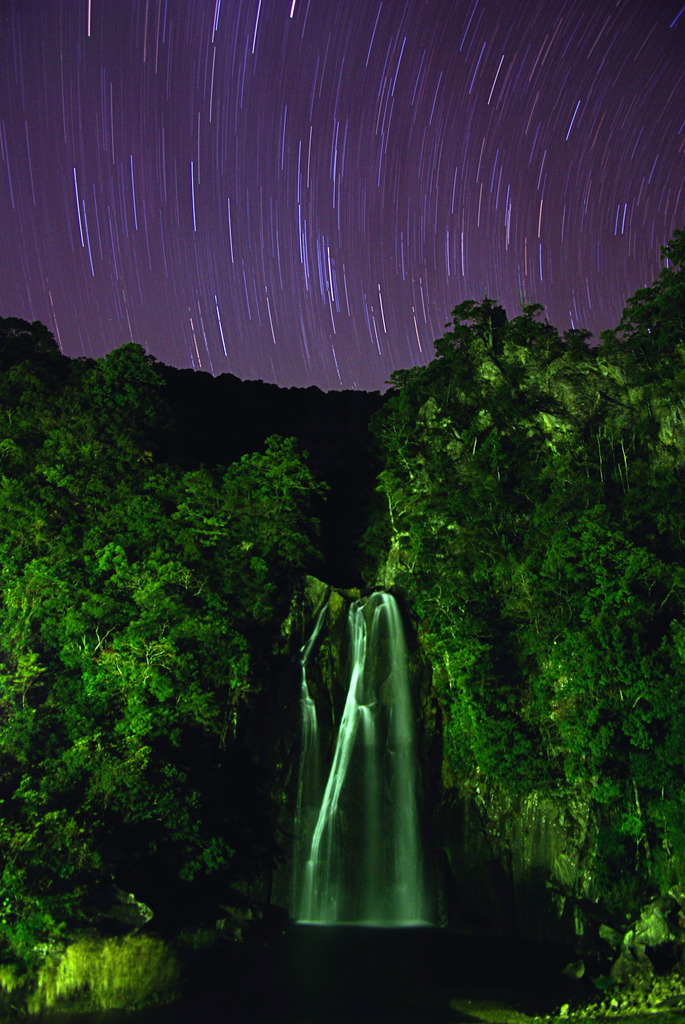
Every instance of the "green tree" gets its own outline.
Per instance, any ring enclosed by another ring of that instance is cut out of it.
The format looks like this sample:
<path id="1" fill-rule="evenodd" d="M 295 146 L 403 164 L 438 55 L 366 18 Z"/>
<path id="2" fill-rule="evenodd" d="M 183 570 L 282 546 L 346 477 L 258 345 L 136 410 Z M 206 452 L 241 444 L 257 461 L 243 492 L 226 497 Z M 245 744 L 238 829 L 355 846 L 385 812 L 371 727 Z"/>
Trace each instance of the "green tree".
<path id="1" fill-rule="evenodd" d="M 229 901 L 232 884 L 263 869 L 275 853 L 275 842 L 265 822 L 268 809 L 246 767 L 239 740 L 242 713 L 264 685 L 265 665 L 287 605 L 290 584 L 315 555 L 316 525 L 312 510 L 321 491 L 292 440 L 272 438 L 264 450 L 218 470 L 183 471 L 156 461 L 157 443 L 164 420 L 164 393 L 156 367 L 139 346 L 126 346 L 97 362 L 77 362 L 55 375 L 41 358 L 21 359 L 7 369 L 0 413 L 0 843 L 3 904 L 0 927 L 5 956 L 28 958 L 35 944 L 91 919 L 94 903 L 115 884 L 147 901 L 163 922 L 171 891 L 176 915 Z"/>
<path id="2" fill-rule="evenodd" d="M 685 430 L 682 399 L 683 231 L 664 252 L 670 263 L 656 283 L 630 299 L 617 332 L 605 332 L 602 348 L 590 348 L 587 332 L 571 331 L 562 336 L 539 318 L 540 307 L 528 305 L 511 322 L 492 299 L 458 305 L 429 365 L 393 375 L 394 391 L 373 425 L 385 464 L 378 483 L 385 497 L 394 581 L 410 598 L 423 648 L 432 656 L 435 695 L 442 709 L 445 777 L 459 783 L 482 775 L 509 788 L 582 786 L 604 808 L 598 850 L 608 888 L 617 865 L 630 873 L 639 861 L 658 884 L 668 885 L 685 861 L 685 831 L 681 827 L 683 803 L 685 688 L 682 659 Z"/>
<path id="3" fill-rule="evenodd" d="M 658 279 L 650 286 L 639 290 L 628 300 L 617 329 L 602 332 L 603 349 L 608 357 L 627 368 L 637 383 L 657 383 L 664 377 L 679 385 L 673 397 L 682 393 L 685 334 L 685 228 L 675 232 L 670 242 L 660 250 L 662 258 L 668 264 L 662 270 Z"/>

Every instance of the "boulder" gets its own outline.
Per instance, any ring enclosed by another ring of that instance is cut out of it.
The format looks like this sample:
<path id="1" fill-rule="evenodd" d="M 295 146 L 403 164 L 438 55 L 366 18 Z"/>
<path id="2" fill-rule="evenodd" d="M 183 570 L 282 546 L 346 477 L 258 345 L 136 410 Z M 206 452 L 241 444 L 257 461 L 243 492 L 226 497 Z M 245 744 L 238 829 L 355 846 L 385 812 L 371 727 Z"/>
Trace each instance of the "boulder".
<path id="1" fill-rule="evenodd" d="M 655 901 L 644 908 L 634 928 L 634 943 L 644 946 L 658 946 L 673 940 L 674 938 L 660 902 Z"/>
<path id="2" fill-rule="evenodd" d="M 610 977 L 617 985 L 627 988 L 637 988 L 643 990 L 651 989 L 654 978 L 654 968 L 646 954 L 644 946 L 633 942 L 633 932 L 628 932 L 626 938 L 630 940 L 624 944 L 617 959 L 610 970 Z"/>

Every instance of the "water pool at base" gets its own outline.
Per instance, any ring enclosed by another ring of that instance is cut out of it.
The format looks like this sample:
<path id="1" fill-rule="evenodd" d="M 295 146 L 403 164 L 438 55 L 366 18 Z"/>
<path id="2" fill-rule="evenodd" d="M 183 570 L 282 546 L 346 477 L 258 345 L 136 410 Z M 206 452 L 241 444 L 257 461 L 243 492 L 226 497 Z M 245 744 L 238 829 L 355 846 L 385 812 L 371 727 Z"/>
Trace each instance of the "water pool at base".
<path id="1" fill-rule="evenodd" d="M 430 927 L 392 928 L 294 925 L 266 948 L 241 950 L 236 958 L 225 963 L 225 974 L 216 978 L 216 990 L 189 996 L 174 1005 L 130 1013 L 69 1014 L 49 1015 L 30 1019 L 36 1024 L 455 1024 L 476 1019 L 463 1011 L 469 1000 L 500 1002 L 529 1014 L 549 1013 L 564 999 L 562 969 L 569 951 L 512 940 L 503 943 L 460 938 L 446 930 Z"/>

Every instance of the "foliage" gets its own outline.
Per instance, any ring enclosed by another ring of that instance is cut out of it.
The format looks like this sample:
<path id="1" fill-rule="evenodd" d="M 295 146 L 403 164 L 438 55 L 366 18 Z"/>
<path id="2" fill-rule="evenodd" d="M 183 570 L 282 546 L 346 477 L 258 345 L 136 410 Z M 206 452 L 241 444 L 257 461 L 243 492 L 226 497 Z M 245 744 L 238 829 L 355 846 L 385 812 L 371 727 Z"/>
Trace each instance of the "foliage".
<path id="1" fill-rule="evenodd" d="M 657 280 L 649 287 L 639 289 L 628 301 L 616 330 L 602 332 L 605 351 L 613 360 L 629 368 L 638 383 L 659 382 L 663 376 L 666 381 L 682 386 L 683 361 L 685 337 L 685 228 L 675 232 L 670 242 L 661 251 L 662 258 L 666 263 Z"/>
<path id="2" fill-rule="evenodd" d="M 265 661 L 292 581 L 314 556 L 316 527 L 311 508 L 321 492 L 292 439 L 270 438 L 263 453 L 252 453 L 224 468 L 184 470 L 159 461 L 154 451 L 166 425 L 163 384 L 154 362 L 139 346 L 127 345 L 94 363 L 62 361 L 38 331 L 37 352 L 6 367 L 0 381 L 0 787 L 1 954 L 28 959 L 36 942 L 55 938 L 90 915 L 99 891 L 104 899 L 113 882 L 149 903 L 160 918 L 174 888 L 213 885 L 218 901 L 242 874 L 259 870 L 273 854 L 270 839 L 244 809 L 252 802 L 258 817 L 261 801 L 243 768 L 238 738 L 242 710 L 260 689 Z M 14 345 L 19 328 L 0 321 L 0 338 Z"/>
<path id="3" fill-rule="evenodd" d="M 683 328 L 685 324 L 684 232 L 678 232 L 662 253 L 669 263 L 657 282 L 630 299 L 616 332 L 605 332 L 603 347 L 590 347 L 586 331 L 559 333 L 539 316 L 542 307 L 528 304 L 511 321 L 493 299 L 457 305 L 431 364 L 392 375 L 393 393 L 373 424 L 384 462 L 379 484 L 386 501 L 396 585 L 407 593 L 418 620 L 420 640 L 433 661 L 436 696 L 442 708 L 446 777 L 455 782 L 476 775 L 524 791 L 580 784 L 610 814 L 598 848 L 598 871 L 646 860 L 654 876 L 668 883 L 661 850 L 671 866 L 685 855 L 683 813 L 685 766 L 685 594 L 683 514 L 685 487 Z"/>
<path id="4" fill-rule="evenodd" d="M 144 935 L 132 935 L 121 938 L 83 939 L 68 945 L 58 961 L 45 963 L 37 973 L 35 989 L 27 1001 L 29 1013 L 37 1016 L 68 1000 L 72 1007 L 97 1005 L 103 1011 L 170 1002 L 177 997 L 180 987 L 180 968 L 173 950 L 158 939 Z"/>

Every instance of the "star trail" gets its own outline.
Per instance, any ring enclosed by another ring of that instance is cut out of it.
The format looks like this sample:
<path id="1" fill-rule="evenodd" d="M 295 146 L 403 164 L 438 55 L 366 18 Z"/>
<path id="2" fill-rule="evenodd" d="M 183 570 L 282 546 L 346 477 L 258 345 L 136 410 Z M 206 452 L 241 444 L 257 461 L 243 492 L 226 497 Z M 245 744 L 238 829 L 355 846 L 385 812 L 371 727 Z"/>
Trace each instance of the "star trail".
<path id="1" fill-rule="evenodd" d="M 497 298 L 513 317 L 524 301 L 542 303 L 552 324 L 598 331 L 615 326 L 628 295 L 657 278 L 660 248 L 685 221 L 685 8 L 680 0 L 353 0 L 3 0 L 0 4 L 0 315 L 44 321 L 68 356 L 98 356 L 132 340 L 168 364 L 301 387 L 381 389 L 393 370 L 428 361 L 453 307 L 465 299 Z"/>

